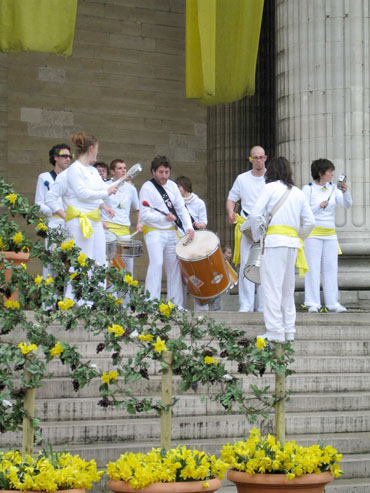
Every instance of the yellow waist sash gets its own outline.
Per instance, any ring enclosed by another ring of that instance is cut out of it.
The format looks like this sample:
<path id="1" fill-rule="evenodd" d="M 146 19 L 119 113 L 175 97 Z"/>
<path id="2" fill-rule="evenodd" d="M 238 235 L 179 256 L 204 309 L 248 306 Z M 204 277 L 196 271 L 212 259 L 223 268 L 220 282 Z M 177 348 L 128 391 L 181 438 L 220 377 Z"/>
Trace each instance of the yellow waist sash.
<path id="1" fill-rule="evenodd" d="M 161 229 L 148 226 L 144 225 L 143 228 L 143 234 L 145 235 L 150 232 L 153 231 L 168 231 L 177 229 L 173 226 L 169 228 L 165 229 Z"/>
<path id="2" fill-rule="evenodd" d="M 309 236 L 329 236 L 336 235 L 336 230 L 334 229 L 317 226 L 315 226 Z M 338 246 L 338 255 L 341 255 L 342 253 L 339 242 L 337 242 Z"/>
<path id="3" fill-rule="evenodd" d="M 234 233 L 234 250 L 232 263 L 236 266 L 240 264 L 240 247 L 242 235 L 242 233 L 240 230 L 240 226 L 245 222 L 245 218 L 244 218 L 238 214 L 236 214 L 235 228 Z"/>
<path id="4" fill-rule="evenodd" d="M 130 230 L 128 226 L 120 225 L 115 223 L 107 222 L 108 228 L 109 230 L 118 236 L 121 236 L 130 235 Z"/>
<path id="5" fill-rule="evenodd" d="M 298 270 L 300 278 L 304 276 L 308 270 L 308 266 L 304 252 L 304 244 L 301 238 L 299 238 L 298 234 L 295 228 L 284 225 L 270 225 L 267 230 L 266 235 L 277 234 L 290 237 L 295 237 L 299 239 L 302 247 L 298 249 L 297 255 L 296 266 Z"/>
<path id="6" fill-rule="evenodd" d="M 100 220 L 100 213 L 99 209 L 97 209 L 83 213 L 72 206 L 68 204 L 65 221 L 67 222 L 77 217 L 79 218 L 81 230 L 83 234 L 84 238 L 90 238 L 93 232 L 92 226 L 89 220 L 97 222 L 101 221 Z"/>

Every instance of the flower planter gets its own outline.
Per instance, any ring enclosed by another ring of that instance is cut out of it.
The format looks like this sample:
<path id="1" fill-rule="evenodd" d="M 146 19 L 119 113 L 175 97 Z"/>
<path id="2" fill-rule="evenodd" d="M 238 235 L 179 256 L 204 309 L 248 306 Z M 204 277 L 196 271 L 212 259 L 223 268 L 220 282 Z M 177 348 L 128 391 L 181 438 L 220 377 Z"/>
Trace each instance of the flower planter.
<path id="1" fill-rule="evenodd" d="M 0 252 L 0 266 L 2 267 L 3 263 L 1 259 L 5 257 L 6 260 L 13 263 L 14 266 L 18 266 L 22 263 L 27 263 L 31 254 L 23 252 L 17 252 L 19 253 L 8 251 L 4 252 Z M 5 281 L 10 281 L 11 277 L 11 269 L 10 267 L 5 270 Z M 6 299 L 16 301 L 14 300 L 18 300 L 18 296 L 15 291 L 8 299 L 6 296 Z"/>
<path id="2" fill-rule="evenodd" d="M 115 493 L 194 493 L 213 492 L 217 490 L 221 487 L 221 482 L 219 478 L 207 480 L 209 487 L 204 489 L 205 480 L 199 481 L 164 483 L 154 483 L 142 489 L 135 489 L 131 487 L 129 483 L 124 481 L 110 480 L 108 482 L 108 488 Z"/>
<path id="3" fill-rule="evenodd" d="M 227 474 L 229 480 L 235 483 L 238 493 L 274 493 L 278 491 L 290 493 L 301 493 L 305 492 L 312 493 L 320 493 L 324 492 L 325 486 L 333 480 L 333 475 L 329 472 L 323 472 L 319 474 L 306 474 L 287 481 L 285 474 L 259 474 L 249 475 L 244 472 L 237 471 L 230 469 Z"/>

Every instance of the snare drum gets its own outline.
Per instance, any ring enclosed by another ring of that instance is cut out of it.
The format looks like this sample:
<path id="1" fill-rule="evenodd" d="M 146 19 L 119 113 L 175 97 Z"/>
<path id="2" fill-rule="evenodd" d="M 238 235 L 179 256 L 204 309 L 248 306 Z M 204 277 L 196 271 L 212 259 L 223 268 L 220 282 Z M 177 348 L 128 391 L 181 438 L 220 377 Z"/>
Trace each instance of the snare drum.
<path id="1" fill-rule="evenodd" d="M 122 257 L 140 257 L 143 253 L 143 244 L 141 241 L 135 240 L 120 240 L 117 244 L 117 250 L 118 254 Z"/>
<path id="2" fill-rule="evenodd" d="M 106 256 L 109 261 L 111 261 L 114 257 L 116 253 L 117 241 L 117 236 L 112 232 L 107 229 L 104 229 L 106 244 Z"/>
<path id="3" fill-rule="evenodd" d="M 176 253 L 180 263 L 181 270 L 189 291 L 192 295 L 201 301 L 210 300 L 221 294 L 227 290 L 230 284 L 228 270 L 220 245 L 219 239 L 215 233 L 205 230 L 195 230 L 193 241 L 189 242 L 189 236 L 185 234 L 178 242 L 176 246 Z"/>
<path id="4" fill-rule="evenodd" d="M 248 280 L 257 284 L 260 284 L 260 269 L 262 256 L 262 252 L 260 242 L 253 244 L 250 250 L 247 262 L 244 268 L 244 275 Z"/>

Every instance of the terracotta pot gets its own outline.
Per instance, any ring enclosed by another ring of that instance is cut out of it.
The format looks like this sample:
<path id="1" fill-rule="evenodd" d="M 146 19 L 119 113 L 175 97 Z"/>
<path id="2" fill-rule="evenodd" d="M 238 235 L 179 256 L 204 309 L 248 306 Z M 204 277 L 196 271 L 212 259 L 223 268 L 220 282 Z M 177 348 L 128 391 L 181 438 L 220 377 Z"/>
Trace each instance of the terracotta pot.
<path id="1" fill-rule="evenodd" d="M 249 475 L 245 472 L 241 472 L 230 469 L 227 474 L 229 480 L 235 483 L 238 493 L 275 493 L 278 491 L 290 493 L 301 493 L 305 492 L 312 493 L 320 493 L 324 492 L 325 486 L 334 479 L 330 472 L 325 472 L 318 474 L 306 474 L 300 477 L 289 480 L 282 474 L 259 474 Z"/>
<path id="2" fill-rule="evenodd" d="M 108 488 L 114 492 L 120 493 L 124 492 L 125 493 L 204 493 L 202 492 L 210 493 L 218 490 L 221 486 L 221 481 L 217 478 L 208 480 L 209 485 L 208 489 L 203 487 L 205 481 L 174 482 L 172 483 L 154 483 L 142 489 L 133 489 L 128 483 L 123 481 L 109 480 L 108 483 Z"/>
<path id="3" fill-rule="evenodd" d="M 21 252 L 16 253 L 14 252 L 7 251 L 5 252 L 0 252 L 0 266 L 4 265 L 1 259 L 4 253 L 5 255 L 5 259 L 12 263 L 16 266 L 20 265 L 22 263 L 27 263 L 29 259 L 30 255 L 29 253 Z M 5 281 L 10 281 L 11 277 L 11 268 L 7 268 L 5 271 Z M 10 297 L 5 299 L 16 301 L 14 300 L 18 300 L 18 296 L 16 292 L 14 292 Z"/>

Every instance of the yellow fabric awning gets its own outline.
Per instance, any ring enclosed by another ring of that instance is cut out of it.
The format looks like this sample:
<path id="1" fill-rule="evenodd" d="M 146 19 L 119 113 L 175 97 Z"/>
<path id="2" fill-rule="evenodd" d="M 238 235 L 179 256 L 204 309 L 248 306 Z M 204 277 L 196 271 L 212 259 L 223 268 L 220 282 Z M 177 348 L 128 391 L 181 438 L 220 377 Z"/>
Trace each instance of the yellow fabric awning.
<path id="1" fill-rule="evenodd" d="M 0 0 L 0 51 L 4 52 L 21 51 L 35 51 L 59 54 L 71 56 L 73 43 L 77 8 L 77 0 Z"/>
<path id="2" fill-rule="evenodd" d="M 264 0 L 186 0 L 186 98 L 197 98 L 200 103 L 208 105 L 231 102 L 240 99 L 246 95 L 254 94 L 255 88 L 255 73 Z"/>

